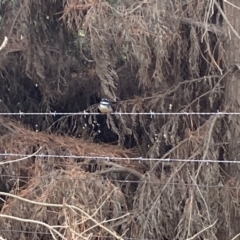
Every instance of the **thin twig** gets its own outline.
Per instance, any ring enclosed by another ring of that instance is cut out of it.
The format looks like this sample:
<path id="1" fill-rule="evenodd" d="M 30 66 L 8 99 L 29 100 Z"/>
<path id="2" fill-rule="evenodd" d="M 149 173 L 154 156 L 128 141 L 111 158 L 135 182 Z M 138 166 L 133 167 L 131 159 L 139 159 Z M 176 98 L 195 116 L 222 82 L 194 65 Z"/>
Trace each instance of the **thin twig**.
<path id="1" fill-rule="evenodd" d="M 239 10 L 240 10 L 240 7 L 237 6 L 230 2 L 226 0 L 223 0 L 224 2 L 230 5 Z"/>
<path id="2" fill-rule="evenodd" d="M 145 222 L 142 228 L 144 232 L 145 232 L 147 224 L 150 221 L 148 221 L 155 206 L 159 201 L 159 200 L 162 195 L 162 194 L 168 185 L 169 183 L 172 179 L 183 167 L 183 165 L 184 167 L 186 163 L 183 163 L 179 168 L 175 170 L 169 178 L 165 185 L 164 186 L 161 190 L 159 194 L 154 201 L 154 202 L 151 207 L 149 211 L 148 212 L 147 216 L 145 220 Z"/>
<path id="3" fill-rule="evenodd" d="M 101 204 L 91 216 L 92 217 L 94 217 L 103 206 L 111 196 L 112 194 L 117 188 L 114 188 L 109 194 L 107 193 L 104 193 L 100 198 L 99 196 L 99 200 L 101 198 L 106 194 L 107 194 L 109 195 L 105 198 L 105 199 Z M 82 220 L 82 221 L 77 224 L 80 225 L 84 224 L 87 220 L 86 218 L 86 220 Z M 84 233 L 83 231 L 82 233 Z"/>
<path id="4" fill-rule="evenodd" d="M 113 167 L 105 170 L 95 172 L 98 174 L 105 174 L 111 172 L 127 172 L 132 174 L 136 176 L 141 179 L 142 177 L 143 179 L 144 175 L 137 171 L 131 168 L 124 167 L 119 164 L 117 164 L 112 162 L 104 161 L 105 160 L 101 161 L 106 165 L 111 166 Z"/>
<path id="5" fill-rule="evenodd" d="M 186 239 L 187 240 L 193 240 L 194 239 L 203 232 L 212 227 L 217 223 L 218 219 L 214 222 L 214 223 L 203 229 L 190 238 Z"/>
<path id="6" fill-rule="evenodd" d="M 237 239 L 240 235 L 240 233 L 238 234 L 233 238 L 230 240 L 234 240 Z"/>
<path id="7" fill-rule="evenodd" d="M 72 210 L 72 209 L 76 210 L 80 212 L 84 215 L 90 220 L 98 226 L 105 230 L 105 231 L 109 233 L 117 239 L 119 240 L 123 240 L 123 238 L 119 236 L 116 232 L 112 231 L 103 225 L 93 218 L 87 213 L 81 209 L 75 206 L 66 204 L 55 204 L 39 202 L 34 201 L 24 198 L 18 196 L 13 194 L 2 192 L 0 192 L 0 195 L 11 197 L 25 202 L 37 205 L 49 207 L 53 207 L 62 208 L 66 207 Z"/>
<path id="8" fill-rule="evenodd" d="M 202 194 L 198 186 L 196 186 L 197 189 L 203 201 L 206 208 L 207 213 L 208 217 L 209 224 L 211 222 L 210 218 L 210 214 L 208 206 L 205 199 Z M 189 175 L 192 181 L 196 184 L 196 182 L 191 175 L 190 173 Z"/>
<path id="9" fill-rule="evenodd" d="M 5 36 L 3 41 L 0 47 L 0 51 L 5 48 L 8 42 L 8 38 L 9 37 Z"/>
<path id="10" fill-rule="evenodd" d="M 190 194 L 189 200 L 190 198 L 189 205 L 189 212 L 188 227 L 187 236 L 191 235 L 189 234 L 190 232 L 192 220 L 193 205 L 194 193 L 193 195 L 193 190 L 191 187 L 190 191 L 189 195 Z"/>
<path id="11" fill-rule="evenodd" d="M 9 164 L 10 163 L 19 162 L 30 158 L 36 155 L 42 148 L 41 146 L 36 152 L 32 154 L 22 158 L 14 160 L 4 162 L 0 162 L 0 165 Z"/>
<path id="12" fill-rule="evenodd" d="M 209 149 L 211 139 L 214 126 L 216 121 L 218 117 L 216 116 L 214 117 L 210 117 L 209 120 L 206 121 L 209 121 L 208 125 L 211 121 L 210 129 L 209 127 L 207 141 L 205 141 L 205 143 L 203 147 L 205 149 L 202 159 L 205 160 Z"/>
<path id="13" fill-rule="evenodd" d="M 220 89 L 220 84 L 221 82 L 227 75 L 229 73 L 233 70 L 234 70 L 235 66 L 236 65 L 232 66 L 221 76 L 221 77 L 217 83 L 213 88 L 206 92 L 196 98 L 189 104 L 184 107 L 184 111 L 185 110 L 191 106 L 192 106 L 193 102 L 194 103 L 203 97 L 211 93 L 219 87 Z"/>
<path id="14" fill-rule="evenodd" d="M 15 15 L 15 19 L 14 17 L 10 30 L 8 34 L 8 36 L 5 36 L 2 44 L 0 47 L 0 51 L 4 48 L 5 48 L 8 42 L 8 40 L 11 36 L 13 31 L 13 29 L 15 25 L 16 21 L 20 14 L 22 10 L 25 6 L 26 5 L 24 5 L 20 7 L 18 11 Z"/>
<path id="15" fill-rule="evenodd" d="M 105 220 L 100 223 L 102 224 L 114 221 L 124 218 L 130 215 L 130 213 L 127 213 L 117 218 L 112 219 L 108 220 Z M 87 232 L 92 229 L 98 226 L 99 225 L 94 225 L 90 227 L 89 228 L 82 232 L 81 231 L 82 234 Z"/>
<path id="16" fill-rule="evenodd" d="M 214 3 L 215 5 L 218 9 L 222 16 L 226 22 L 227 24 L 238 39 L 240 40 L 240 37 L 236 30 L 235 30 L 231 24 L 226 16 L 226 14 L 225 14 L 220 6 L 216 1 L 217 0 L 214 0 Z"/>
<path id="17" fill-rule="evenodd" d="M 193 19 L 183 17 L 181 18 L 176 18 L 176 20 L 180 20 L 182 23 L 186 25 L 186 24 L 201 28 L 205 30 L 207 32 L 212 32 L 216 34 L 217 36 L 221 37 L 225 37 L 226 35 L 223 30 L 219 27 L 213 24 L 207 24 L 193 20 Z"/>
<path id="18" fill-rule="evenodd" d="M 206 12 L 204 20 L 205 31 L 202 36 L 201 40 L 203 43 L 203 38 L 206 33 L 208 29 L 208 23 L 207 25 L 208 21 L 208 20 L 210 16 L 210 12 L 213 7 L 213 2 L 214 1 L 210 0 L 208 6 L 209 6 Z"/>
<path id="19" fill-rule="evenodd" d="M 52 231 L 62 238 L 62 239 L 67 240 L 69 240 L 64 237 L 64 236 L 55 229 L 54 228 L 55 226 L 50 226 L 50 225 L 40 221 L 30 219 L 26 219 L 13 216 L 2 214 L 0 214 L 0 217 L 5 218 L 11 219 L 23 222 L 32 223 L 38 224 L 43 226 L 47 228 L 51 231 Z M 60 228 L 65 227 L 67 226 L 65 226 L 57 226 L 57 227 L 62 227 Z"/>
<path id="20" fill-rule="evenodd" d="M 189 139 L 184 139 L 175 146 L 173 148 L 163 155 L 161 159 L 167 158 L 167 156 L 168 156 L 177 149 L 183 144 L 189 141 L 187 140 Z M 160 160 L 156 162 L 152 168 L 151 168 L 149 172 L 152 173 L 157 167 L 160 163 L 164 163 L 164 162 Z"/>

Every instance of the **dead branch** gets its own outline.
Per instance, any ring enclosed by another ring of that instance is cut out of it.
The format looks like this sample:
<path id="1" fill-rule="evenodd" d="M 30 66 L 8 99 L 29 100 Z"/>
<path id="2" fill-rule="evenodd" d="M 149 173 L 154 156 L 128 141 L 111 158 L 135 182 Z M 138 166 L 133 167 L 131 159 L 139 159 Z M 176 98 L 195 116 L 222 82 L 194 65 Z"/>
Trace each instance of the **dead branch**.
<path id="1" fill-rule="evenodd" d="M 214 223 L 203 229 L 199 232 L 197 233 L 192 237 L 187 239 L 188 240 L 193 240 L 194 239 L 203 232 L 211 228 L 217 223 L 218 219 L 214 222 Z"/>
<path id="2" fill-rule="evenodd" d="M 144 177 L 144 175 L 137 171 L 133 169 L 121 166 L 121 165 L 111 162 L 107 161 L 101 161 L 104 165 L 111 166 L 113 167 L 105 170 L 99 171 L 98 171 L 95 173 L 102 175 L 102 174 L 106 174 L 112 172 L 127 172 L 139 178 L 140 179 Z"/>
<path id="3" fill-rule="evenodd" d="M 14 163 L 29 159 L 34 156 L 38 154 L 37 153 L 43 148 L 41 146 L 37 151 L 32 154 L 29 155 L 25 157 L 14 160 L 2 162 L 0 162 L 0 165 L 11 164 L 9 163 Z"/>

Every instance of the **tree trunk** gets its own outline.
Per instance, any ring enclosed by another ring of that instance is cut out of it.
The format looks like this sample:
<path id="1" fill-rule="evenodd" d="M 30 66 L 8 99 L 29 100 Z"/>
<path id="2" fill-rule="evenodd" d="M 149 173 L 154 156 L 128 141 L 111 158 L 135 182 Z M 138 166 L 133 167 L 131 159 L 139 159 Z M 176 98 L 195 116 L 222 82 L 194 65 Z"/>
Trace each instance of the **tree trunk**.
<path id="1" fill-rule="evenodd" d="M 236 6 L 230 5 L 228 1 L 224 1 L 223 9 L 225 14 L 224 21 L 224 29 L 228 36 L 226 44 L 226 66 L 228 70 L 232 69 L 226 78 L 226 106 L 230 112 L 240 112 L 240 50 L 239 52 L 240 44 L 240 8 L 240 0 L 231 0 L 231 3 Z M 231 196 L 228 202 L 228 209 L 229 210 L 225 209 L 227 215 L 225 214 L 227 225 L 224 226 L 225 230 L 225 237 L 220 234 L 218 239 L 232 239 L 232 238 L 240 240 L 240 235 L 238 238 L 237 236 L 240 232 L 240 224 L 239 203 L 234 205 L 233 197 Z M 228 153 L 226 157 L 231 160 L 238 160 L 240 156 L 240 116 L 229 116 L 230 120 L 231 118 L 229 129 L 228 140 L 229 144 Z M 230 178 L 228 181 L 235 182 L 235 183 L 239 182 L 239 176 L 240 178 L 239 170 L 236 164 L 227 164 L 226 167 L 226 171 Z M 234 187 L 238 187 L 236 183 Z M 234 69 L 232 67 L 235 65 Z"/>

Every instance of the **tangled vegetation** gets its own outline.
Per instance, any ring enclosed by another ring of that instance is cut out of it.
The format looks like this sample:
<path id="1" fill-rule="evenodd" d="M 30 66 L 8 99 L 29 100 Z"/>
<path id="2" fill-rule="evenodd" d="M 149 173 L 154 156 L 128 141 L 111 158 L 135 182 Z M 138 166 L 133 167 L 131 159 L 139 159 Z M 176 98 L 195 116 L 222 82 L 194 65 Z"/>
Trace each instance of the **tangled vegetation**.
<path id="1" fill-rule="evenodd" d="M 231 175 L 225 160 L 234 159 L 229 150 L 230 133 L 238 124 L 236 116 L 198 115 L 158 115 L 154 113 L 189 112 L 225 112 L 237 110 L 226 98 L 226 80 L 238 69 L 228 65 L 225 53 L 225 42 L 228 37 L 223 28 L 222 0 L 163 1 L 147 0 L 106 0 L 34 1 L 28 0 L 10 1 L 0 0 L 0 99 L 0 113 L 50 113 L 97 112 L 97 104 L 103 96 L 117 102 L 114 110 L 124 113 L 152 113 L 148 115 L 61 115 L 0 116 L 0 153 L 31 154 L 28 158 L 21 159 L 11 156 L 1 157 L 0 194 L 2 198 L 0 220 L 0 236 L 7 239 L 163 239 L 228 239 L 231 234 L 230 221 L 240 209 L 234 201 L 237 197 L 235 190 L 239 184 L 238 175 Z M 195 160 L 223 160 L 222 162 L 203 163 Z M 184 161 L 155 161 L 164 158 Z"/>

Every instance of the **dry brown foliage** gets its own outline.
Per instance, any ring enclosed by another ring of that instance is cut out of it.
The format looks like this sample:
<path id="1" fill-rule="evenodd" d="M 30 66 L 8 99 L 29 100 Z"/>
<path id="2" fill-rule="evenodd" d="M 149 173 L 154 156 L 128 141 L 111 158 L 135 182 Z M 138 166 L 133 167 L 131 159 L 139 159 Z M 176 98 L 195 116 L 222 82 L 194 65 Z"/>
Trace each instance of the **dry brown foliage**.
<path id="1" fill-rule="evenodd" d="M 7 152 L 28 154 L 36 150 L 36 148 L 41 146 L 41 154 L 48 155 L 58 155 L 67 156 L 72 155 L 83 156 L 87 155 L 93 157 L 92 160 L 81 158 L 77 160 L 70 158 L 61 158 L 32 156 L 24 161 L 19 161 L 8 163 L 12 158 L 2 159 L 1 163 L 7 162 L 1 168 L 1 181 L 6 183 L 5 187 L 9 189 L 13 188 L 12 193 L 22 198 L 34 201 L 40 203 L 39 205 L 11 198 L 4 204 L 1 213 L 20 218 L 36 220 L 40 222 L 46 222 L 50 225 L 57 225 L 61 226 L 57 230 L 68 239 L 77 239 L 79 233 L 87 237 L 90 233 L 99 236 L 103 235 L 107 237 L 110 234 L 100 227 L 88 217 L 80 212 L 76 209 L 52 206 L 42 206 L 41 203 L 58 204 L 66 204 L 80 208 L 84 212 L 89 215 L 98 222 L 104 225 L 112 231 L 118 231 L 122 232 L 126 231 L 126 225 L 119 224 L 119 220 L 128 212 L 127 200 L 124 195 L 123 186 L 113 183 L 102 176 L 102 169 L 109 169 L 104 161 L 94 158 L 94 156 L 109 156 L 127 157 L 135 156 L 134 150 L 123 150 L 115 146 L 104 144 L 98 145 L 91 143 L 87 143 L 80 139 L 43 134 L 27 130 L 20 125 L 7 119 L 1 119 L 1 153 L 4 149 Z M 21 239 L 41 239 L 42 233 L 36 235 L 33 231 L 46 232 L 46 226 L 37 225 L 32 223 L 24 224 L 23 222 L 10 219 L 1 218 L 0 230 L 4 230 L 9 229 L 9 223 L 12 229 L 18 229 L 32 231 L 32 234 L 21 232 Z M 134 164 L 126 160 L 118 162 L 118 168 L 126 167 L 130 171 L 135 168 Z M 14 239 L 19 236 L 19 232 L 10 231 L 3 235 L 9 239 Z M 104 174 L 107 176 L 111 174 L 112 170 Z M 124 174 L 128 178 L 126 174 L 122 173 L 122 180 L 124 180 Z M 125 216 L 127 220 L 129 214 Z M 114 164 L 112 161 L 108 164 Z M 115 172 L 117 168 L 115 165 Z"/>
<path id="2" fill-rule="evenodd" d="M 221 239 L 222 233 L 227 237 L 230 231 L 229 220 L 238 210 L 238 195 L 228 187 L 238 188 L 239 180 L 227 173 L 227 164 L 194 162 L 128 161 L 108 161 L 93 158 L 99 156 L 120 157 L 138 157 L 206 160 L 229 159 L 228 144 L 230 140 L 229 126 L 238 127 L 236 117 L 191 115 L 157 116 L 153 112 L 213 112 L 233 110 L 224 101 L 225 80 L 235 69 L 226 66 L 224 45 L 227 35 L 222 29 L 223 18 L 216 6 L 217 1 L 221 7 L 222 1 L 196 0 L 188 1 L 174 0 L 170 1 L 140 0 L 105 0 L 33 1 L 29 0 L 11 1 L 0 0 L 0 85 L 0 112 L 60 112 L 97 111 L 96 103 L 103 97 L 118 101 L 115 107 L 117 112 L 152 112 L 151 116 L 142 115 L 78 116 L 36 116 L 17 118 L 21 124 L 7 118 L 0 118 L 0 152 L 32 154 L 41 147 L 40 153 L 47 155 L 88 155 L 94 159 L 57 158 L 33 156 L 26 160 L 0 165 L 1 175 L 0 188 L 23 198 L 42 203 L 71 205 L 80 208 L 72 210 L 68 207 L 42 206 L 8 196 L 2 207 L 0 218 L 0 236 L 9 239 L 45 239 L 43 232 L 51 233 L 48 225 L 7 218 L 3 218 L 2 214 L 38 221 L 59 227 L 58 234 L 52 232 L 56 239 L 105 239 L 112 238 L 159 239 Z M 14 159 L 2 157 L 1 162 Z M 20 237 L 14 229 L 22 232 Z M 35 231 L 39 233 L 28 233 L 23 231 Z"/>

